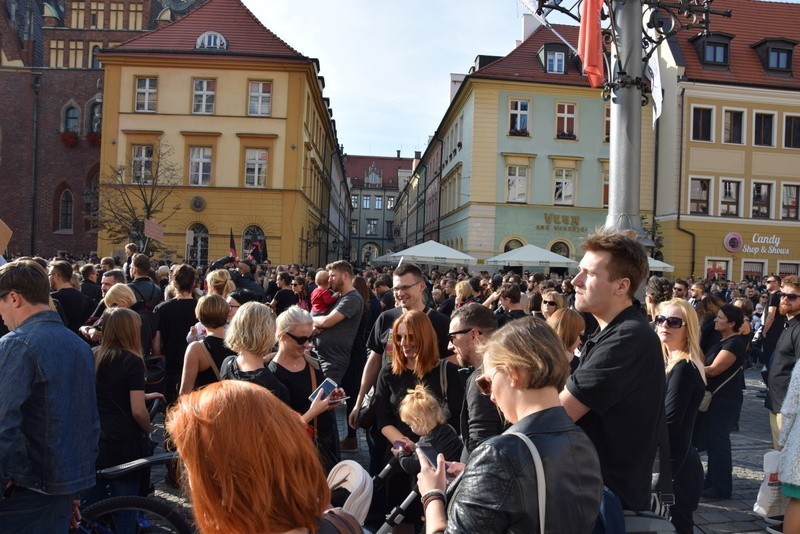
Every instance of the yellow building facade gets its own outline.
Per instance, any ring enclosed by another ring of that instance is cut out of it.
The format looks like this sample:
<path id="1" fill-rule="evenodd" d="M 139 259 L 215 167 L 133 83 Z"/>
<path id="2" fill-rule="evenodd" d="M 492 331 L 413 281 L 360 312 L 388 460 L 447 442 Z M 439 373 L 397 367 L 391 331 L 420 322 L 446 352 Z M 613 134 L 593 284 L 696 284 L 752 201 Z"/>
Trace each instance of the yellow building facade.
<path id="1" fill-rule="evenodd" d="M 254 241 L 265 242 L 268 258 L 274 263 L 300 262 L 318 264 L 324 262 L 332 160 L 339 157 L 335 130 L 316 60 L 300 55 L 262 26 L 238 0 L 211 0 L 177 22 L 103 53 L 102 62 L 105 70 L 100 203 L 104 207 L 104 188 L 115 181 L 114 169 L 125 168 L 122 179 L 127 186 L 140 187 L 151 182 L 172 190 L 163 211 L 151 218 L 165 227 L 160 245 L 169 259 L 185 259 L 200 265 L 229 254 L 231 231 L 240 257 Z M 101 228 L 98 249 L 101 256 L 118 252 L 125 243 L 112 241 L 110 232 Z M 168 158 L 175 170 L 173 182 L 165 183 L 156 173 L 165 167 L 157 159 Z"/>

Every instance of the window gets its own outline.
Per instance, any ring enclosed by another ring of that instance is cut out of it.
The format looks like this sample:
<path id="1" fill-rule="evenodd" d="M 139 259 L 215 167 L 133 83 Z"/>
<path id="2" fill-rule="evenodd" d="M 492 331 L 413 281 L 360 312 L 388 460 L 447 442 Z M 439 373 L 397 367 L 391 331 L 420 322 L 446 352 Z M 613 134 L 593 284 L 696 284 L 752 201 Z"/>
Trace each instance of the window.
<path id="1" fill-rule="evenodd" d="M 565 56 L 564 52 L 548 51 L 547 54 L 547 73 L 556 73 L 563 74 L 565 71 Z"/>
<path id="2" fill-rule="evenodd" d="M 362 207 L 365 209 L 370 209 L 371 199 L 370 195 L 363 195 L 362 200 Z"/>
<path id="3" fill-rule="evenodd" d="M 708 64 L 728 65 L 728 43 L 711 43 L 707 42 L 705 45 L 704 62 Z"/>
<path id="4" fill-rule="evenodd" d="M 778 272 L 779 276 L 784 277 L 794 275 L 796 276 L 800 274 L 800 263 L 792 262 L 778 262 Z"/>
<path id="5" fill-rule="evenodd" d="M 212 149 L 208 147 L 190 147 L 190 160 L 189 183 L 191 185 L 205 186 L 210 185 L 211 173 L 211 167 Z"/>
<path id="6" fill-rule="evenodd" d="M 754 133 L 753 144 L 759 146 L 774 146 L 773 138 L 774 134 L 774 114 L 770 113 L 764 113 L 756 112 L 754 120 Z"/>
<path id="7" fill-rule="evenodd" d="M 713 117 L 713 108 L 693 107 L 692 110 L 693 115 L 692 126 L 692 140 L 697 141 L 712 141 Z"/>
<path id="8" fill-rule="evenodd" d="M 263 254 L 265 237 L 263 229 L 261 227 L 254 225 L 246 227 L 243 233 L 243 242 L 242 255 L 249 253 L 252 249 L 254 242 L 259 244 L 257 252 L 254 252 L 253 257 L 258 253 L 258 258 L 253 258 L 260 263 L 265 259 Z"/>
<path id="9" fill-rule="evenodd" d="M 765 272 L 766 262 L 758 261 L 743 261 L 742 264 L 743 278 L 747 280 L 761 282 Z"/>
<path id="10" fill-rule="evenodd" d="M 129 6 L 129 26 L 128 24 L 130 30 L 140 30 L 144 27 L 142 26 L 143 18 L 143 3 L 139 2 L 140 3 L 131 3 Z"/>
<path id="11" fill-rule="evenodd" d="M 611 127 L 611 113 L 610 106 L 605 106 L 605 129 L 604 131 L 605 135 L 604 139 L 606 142 L 610 141 Z"/>
<path id="12" fill-rule="evenodd" d="M 554 203 L 558 205 L 574 205 L 574 183 L 575 169 L 557 168 L 555 170 L 555 186 Z"/>
<path id="13" fill-rule="evenodd" d="M 770 218 L 771 188 L 771 184 L 757 182 L 753 184 L 752 207 L 752 218 Z"/>
<path id="14" fill-rule="evenodd" d="M 245 152 L 245 187 L 252 187 L 261 188 L 266 187 L 267 182 L 268 160 L 268 150 L 261 148 L 248 148 Z"/>
<path id="15" fill-rule="evenodd" d="M 376 210 L 382 210 L 383 208 L 383 196 L 377 195 L 375 198 L 374 205 Z"/>
<path id="16" fill-rule="evenodd" d="M 782 219 L 787 220 L 798 220 L 798 193 L 800 190 L 800 186 L 796 185 L 783 185 L 782 206 Z"/>
<path id="17" fill-rule="evenodd" d="M 212 79 L 195 79 L 193 82 L 193 108 L 192 112 L 195 114 L 214 114 L 215 92 L 216 81 Z"/>
<path id="18" fill-rule="evenodd" d="M 509 135 L 528 135 L 528 119 L 529 101 L 525 100 L 510 100 L 509 109 Z"/>
<path id="19" fill-rule="evenodd" d="M 104 29 L 104 5 L 100 2 L 92 2 L 90 6 L 90 27 L 94 29 Z"/>
<path id="20" fill-rule="evenodd" d="M 784 147 L 789 148 L 800 148 L 800 116 L 789 116 L 785 116 L 784 133 Z"/>
<path id="21" fill-rule="evenodd" d="M 90 61 L 92 69 L 98 69 L 102 68 L 101 63 L 96 55 L 100 53 L 101 48 L 98 44 L 91 47 L 91 61 Z"/>
<path id="22" fill-rule="evenodd" d="M 392 239 L 394 238 L 393 227 L 393 221 L 386 221 L 385 223 L 386 231 L 385 238 L 388 239 Z"/>
<path id="23" fill-rule="evenodd" d="M 96 102 L 91 105 L 90 109 L 89 126 L 89 131 L 92 133 L 100 133 L 102 126 L 102 102 Z"/>
<path id="24" fill-rule="evenodd" d="M 725 280 L 729 279 L 728 272 L 729 274 L 728 260 L 722 260 L 708 259 L 706 265 L 706 278 L 710 280 Z"/>
<path id="25" fill-rule="evenodd" d="M 75 28 L 84 28 L 85 22 L 85 9 L 86 5 L 85 2 L 79 1 L 73 1 L 70 5 L 70 14 L 71 16 L 70 27 Z"/>
<path id="26" fill-rule="evenodd" d="M 84 55 L 83 53 L 84 43 L 80 41 L 69 41 L 69 53 L 68 68 L 83 68 L 83 63 Z"/>
<path id="27" fill-rule="evenodd" d="M 65 190 L 62 194 L 59 201 L 59 219 L 58 230 L 73 230 L 73 204 L 74 202 L 72 193 L 68 190 Z"/>
<path id="28" fill-rule="evenodd" d="M 609 186 L 610 172 L 607 168 L 602 171 L 603 185 L 603 207 L 608 207 L 609 201 Z"/>
<path id="29" fill-rule="evenodd" d="M 266 117 L 270 116 L 271 106 L 271 82 L 255 81 L 249 82 L 249 96 L 248 115 L 253 116 L 261 116 Z"/>
<path id="30" fill-rule="evenodd" d="M 354 219 L 352 220 L 351 221 L 351 226 L 350 230 L 352 235 L 357 235 L 358 233 L 359 227 L 358 220 Z"/>
<path id="31" fill-rule="evenodd" d="M 79 111 L 76 107 L 72 106 L 68 106 L 64 113 L 64 131 L 75 132 L 79 132 Z"/>
<path id="32" fill-rule="evenodd" d="M 157 96 L 157 78 L 138 77 L 136 80 L 136 95 L 135 112 L 147 112 L 154 113 L 156 110 Z"/>
<path id="33" fill-rule="evenodd" d="M 389 210 L 393 210 L 395 206 L 395 197 L 393 196 L 387 196 L 386 199 L 386 209 Z"/>
<path id="34" fill-rule="evenodd" d="M 791 61 L 792 51 L 787 49 L 774 48 L 770 48 L 768 52 L 768 68 L 775 70 L 790 70 L 792 63 Z"/>
<path id="35" fill-rule="evenodd" d="M 700 214 L 709 215 L 709 198 L 710 180 L 706 179 L 698 179 L 694 178 L 691 180 L 690 195 L 690 214 Z"/>
<path id="36" fill-rule="evenodd" d="M 733 144 L 743 144 L 743 130 L 744 112 L 736 110 L 724 110 L 724 122 L 723 126 L 724 130 L 723 137 L 723 142 Z"/>
<path id="37" fill-rule="evenodd" d="M 351 205 L 352 209 L 356 209 L 358 208 L 358 204 L 359 196 L 360 195 L 354 194 L 352 195 L 351 196 Z"/>
<path id="38" fill-rule="evenodd" d="M 366 221 L 366 235 L 371 236 L 376 236 L 377 234 L 378 223 L 378 219 L 372 218 L 368 218 Z"/>
<path id="39" fill-rule="evenodd" d="M 195 49 L 216 49 L 223 50 L 227 49 L 227 41 L 219 32 L 209 31 L 204 33 L 197 39 Z"/>
<path id="40" fill-rule="evenodd" d="M 740 182 L 729 180 L 722 180 L 722 194 L 720 216 L 739 216 L 739 198 Z"/>
<path id="41" fill-rule="evenodd" d="M 132 150 L 131 175 L 131 182 L 134 184 L 152 184 L 153 145 L 133 145 Z"/>
<path id="42" fill-rule="evenodd" d="M 197 266 L 206 265 L 208 261 L 209 233 L 207 227 L 198 223 L 191 225 L 187 232 L 187 243 L 188 247 L 187 260 L 190 264 Z"/>
<path id="43" fill-rule="evenodd" d="M 576 113 L 577 103 L 569 103 L 561 102 L 557 104 L 556 125 L 556 136 L 560 139 L 576 139 Z"/>
<path id="44" fill-rule="evenodd" d="M 527 191 L 528 187 L 527 172 L 528 168 L 526 166 L 512 165 L 507 166 L 507 202 L 512 203 L 527 203 Z"/>
<path id="45" fill-rule="evenodd" d="M 51 40 L 50 45 L 50 61 L 49 66 L 51 67 L 60 68 L 64 67 L 64 60 L 65 42 L 62 40 Z"/>
<path id="46" fill-rule="evenodd" d="M 124 4 L 120 2 L 112 2 L 110 5 L 110 10 L 109 29 L 115 30 L 119 30 L 124 29 L 123 21 L 124 13 Z"/>

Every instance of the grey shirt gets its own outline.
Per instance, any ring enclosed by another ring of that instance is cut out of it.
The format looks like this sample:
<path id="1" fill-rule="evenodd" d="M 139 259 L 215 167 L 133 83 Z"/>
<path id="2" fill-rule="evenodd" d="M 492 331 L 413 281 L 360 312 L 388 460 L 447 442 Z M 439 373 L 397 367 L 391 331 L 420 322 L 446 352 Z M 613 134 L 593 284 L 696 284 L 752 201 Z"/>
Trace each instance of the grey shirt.
<path id="1" fill-rule="evenodd" d="M 357 290 L 353 290 L 339 298 L 330 313 L 338 312 L 346 318 L 333 326 L 322 331 L 318 337 L 318 351 L 325 376 L 330 378 L 340 384 L 349 363 L 351 351 L 361 320 L 361 316 L 364 311 L 364 301 Z"/>

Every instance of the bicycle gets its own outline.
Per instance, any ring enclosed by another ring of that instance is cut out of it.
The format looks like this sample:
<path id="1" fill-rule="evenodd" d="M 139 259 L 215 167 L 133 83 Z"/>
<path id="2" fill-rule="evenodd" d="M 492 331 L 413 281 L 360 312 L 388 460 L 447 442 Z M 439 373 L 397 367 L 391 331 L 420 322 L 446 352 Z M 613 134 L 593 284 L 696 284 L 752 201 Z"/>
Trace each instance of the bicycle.
<path id="1" fill-rule="evenodd" d="M 127 532 L 139 534 L 144 533 L 160 533 L 193 534 L 195 531 L 180 503 L 173 503 L 158 497 L 145 497 L 131 495 L 106 498 L 81 510 L 82 519 L 76 531 L 81 534 L 112 534 Z M 142 468 L 175 459 L 179 456 L 174 452 L 165 452 L 97 471 L 97 476 L 106 479 L 112 479 Z"/>

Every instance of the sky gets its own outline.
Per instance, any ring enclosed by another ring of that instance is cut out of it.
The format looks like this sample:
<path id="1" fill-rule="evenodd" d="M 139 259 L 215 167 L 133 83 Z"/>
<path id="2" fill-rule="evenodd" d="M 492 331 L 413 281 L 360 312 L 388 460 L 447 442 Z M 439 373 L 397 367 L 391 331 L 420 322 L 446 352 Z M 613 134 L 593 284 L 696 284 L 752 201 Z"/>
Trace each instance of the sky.
<path id="1" fill-rule="evenodd" d="M 528 11 L 515 0 L 405 0 L 401 2 L 386 2 L 371 0 L 339 0 L 335 2 L 316 0 L 242 0 L 263 24 L 300 53 L 320 60 L 320 73 L 325 79 L 324 95 L 330 99 L 339 140 L 348 155 L 394 156 L 399 149 L 403 157 L 412 157 L 415 150 L 424 151 L 429 136 L 434 133 L 449 104 L 450 73 L 467 73 L 478 54 L 504 56 L 513 49 L 522 32 L 521 15 Z"/>

